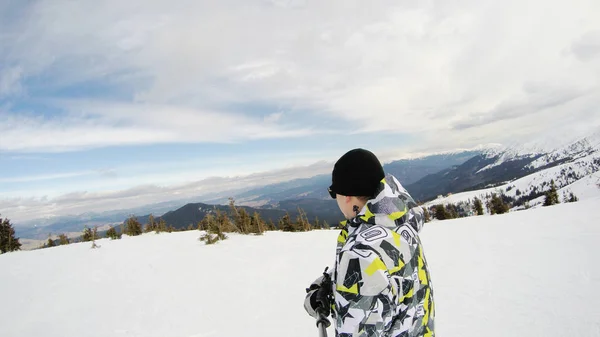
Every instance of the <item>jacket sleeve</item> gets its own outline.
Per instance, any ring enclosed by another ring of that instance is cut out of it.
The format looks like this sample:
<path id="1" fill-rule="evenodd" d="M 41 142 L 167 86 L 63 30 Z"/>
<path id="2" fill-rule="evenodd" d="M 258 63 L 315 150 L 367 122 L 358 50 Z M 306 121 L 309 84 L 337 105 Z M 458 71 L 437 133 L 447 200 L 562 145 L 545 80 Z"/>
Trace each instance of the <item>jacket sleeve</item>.
<path id="1" fill-rule="evenodd" d="M 377 253 L 370 249 L 360 249 L 355 246 L 350 250 L 342 251 L 338 257 L 339 262 L 336 271 L 337 275 L 334 294 L 335 300 L 336 324 L 336 336 L 343 337 L 378 337 L 383 335 L 383 331 L 390 327 L 394 310 L 393 299 L 393 291 L 387 267 Z"/>

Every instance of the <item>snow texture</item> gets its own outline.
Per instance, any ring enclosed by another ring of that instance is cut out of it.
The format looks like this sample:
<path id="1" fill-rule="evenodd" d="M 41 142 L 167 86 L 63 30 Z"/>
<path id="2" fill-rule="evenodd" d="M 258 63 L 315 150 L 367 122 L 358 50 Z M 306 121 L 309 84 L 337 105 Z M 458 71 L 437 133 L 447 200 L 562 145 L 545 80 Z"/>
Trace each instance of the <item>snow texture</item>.
<path id="1" fill-rule="evenodd" d="M 231 235 L 228 240 L 209 246 L 198 241 L 199 231 L 149 234 L 112 241 L 105 239 L 98 241 L 100 248 L 92 250 L 89 242 L 32 251 L 16 252 L 0 255 L 0 299 L 0 326 L 4 337 L 154 336 L 185 337 L 229 336 L 318 336 L 315 322 L 302 308 L 306 288 L 334 259 L 337 230 L 300 233 L 267 232 L 264 236 Z M 600 251 L 600 227 L 596 218 L 590 211 L 600 207 L 600 198 L 594 197 L 585 201 L 499 215 L 473 217 L 427 223 L 421 235 L 427 260 L 430 266 L 436 303 L 436 331 L 438 336 L 600 336 L 600 269 L 595 267 Z"/>

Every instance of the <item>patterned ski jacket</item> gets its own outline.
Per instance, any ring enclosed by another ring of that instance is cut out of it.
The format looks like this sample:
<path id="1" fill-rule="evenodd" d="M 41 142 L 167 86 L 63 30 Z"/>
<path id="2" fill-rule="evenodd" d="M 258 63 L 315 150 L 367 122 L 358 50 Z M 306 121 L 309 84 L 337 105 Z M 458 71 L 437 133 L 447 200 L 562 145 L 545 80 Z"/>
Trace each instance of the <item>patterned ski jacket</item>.
<path id="1" fill-rule="evenodd" d="M 434 336 L 434 316 L 435 312 L 432 286 L 429 272 L 422 245 L 418 235 L 424 224 L 423 211 L 394 176 L 387 174 L 380 184 L 377 196 L 365 205 L 355 218 L 342 222 L 343 228 L 338 238 L 335 267 L 332 271 L 334 302 L 332 306 L 335 323 L 336 337 L 393 337 Z"/>

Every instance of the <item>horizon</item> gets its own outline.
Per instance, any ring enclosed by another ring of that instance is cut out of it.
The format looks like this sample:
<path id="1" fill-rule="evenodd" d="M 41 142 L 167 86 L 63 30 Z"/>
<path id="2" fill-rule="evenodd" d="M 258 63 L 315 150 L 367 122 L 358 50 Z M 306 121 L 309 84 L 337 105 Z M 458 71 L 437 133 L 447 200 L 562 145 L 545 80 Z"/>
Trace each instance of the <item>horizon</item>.
<path id="1" fill-rule="evenodd" d="M 594 14 L 600 12 L 600 4 L 591 0 L 582 0 L 579 5 L 533 0 L 526 7 L 519 1 L 486 4 L 472 0 L 459 5 L 433 2 L 414 4 L 340 2 L 268 1 L 190 2 L 181 7 L 165 1 L 107 1 L 100 4 L 90 1 L 38 1 L 0 3 L 0 96 L 0 214 L 17 222 L 53 216 L 135 207 L 190 196 L 196 196 L 230 186 L 223 182 L 228 179 L 235 184 L 275 183 L 329 172 L 336 159 L 351 148 L 366 147 L 385 161 L 497 144 L 507 146 L 549 139 L 549 148 L 591 133 L 600 127 L 600 98 L 600 23 Z"/>
<path id="2" fill-rule="evenodd" d="M 236 193 L 248 189 L 264 187 L 273 184 L 287 182 L 299 179 L 308 179 L 323 175 L 330 175 L 334 165 L 333 161 L 322 160 L 311 164 L 300 166 L 293 166 L 274 170 L 251 172 L 235 176 L 214 176 L 178 184 L 162 186 L 153 185 L 135 186 L 130 189 L 119 190 L 112 194 L 94 194 L 84 193 L 59 196 L 52 201 L 64 203 L 64 209 L 69 209 L 72 205 L 88 198 L 94 200 L 100 197 L 99 203 L 93 203 L 76 212 L 55 214 L 47 213 L 43 216 L 26 215 L 12 222 L 18 227 L 31 226 L 34 221 L 56 219 L 62 217 L 75 217 L 90 214 L 115 213 L 137 209 L 145 209 L 155 205 L 166 204 L 182 204 L 178 207 L 190 202 L 207 202 L 207 199 L 223 199 L 227 193 Z M 471 149 L 457 149 L 439 152 L 407 154 L 399 157 L 389 156 L 380 156 L 380 160 L 384 166 L 391 163 L 404 160 L 413 160 L 436 156 L 477 151 L 483 151 L 487 148 L 492 149 L 498 148 L 499 144 L 490 144 L 486 147 L 478 147 Z M 122 202 L 131 197 L 138 199 L 142 197 L 150 197 L 145 201 L 139 201 L 131 204 L 127 207 L 121 207 Z M 151 190 L 160 190 L 158 197 Z M 110 206 L 104 207 L 103 202 L 109 201 Z M 7 206 L 18 207 L 16 204 L 12 205 Z"/>

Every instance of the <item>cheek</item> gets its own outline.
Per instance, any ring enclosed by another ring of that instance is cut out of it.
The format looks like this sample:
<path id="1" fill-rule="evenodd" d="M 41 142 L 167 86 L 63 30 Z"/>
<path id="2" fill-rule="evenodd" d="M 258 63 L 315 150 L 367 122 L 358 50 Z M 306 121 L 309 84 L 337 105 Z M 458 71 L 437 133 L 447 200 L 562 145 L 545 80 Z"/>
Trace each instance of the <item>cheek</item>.
<path id="1" fill-rule="evenodd" d="M 337 199 L 337 203 L 340 210 L 346 218 L 348 215 L 347 204 L 344 203 L 344 198 L 342 197 L 338 197 Z"/>
<path id="2" fill-rule="evenodd" d="M 341 211 L 342 209 L 343 211 L 343 204 L 340 199 L 339 197 L 337 198 L 336 199 L 337 204 Z"/>

